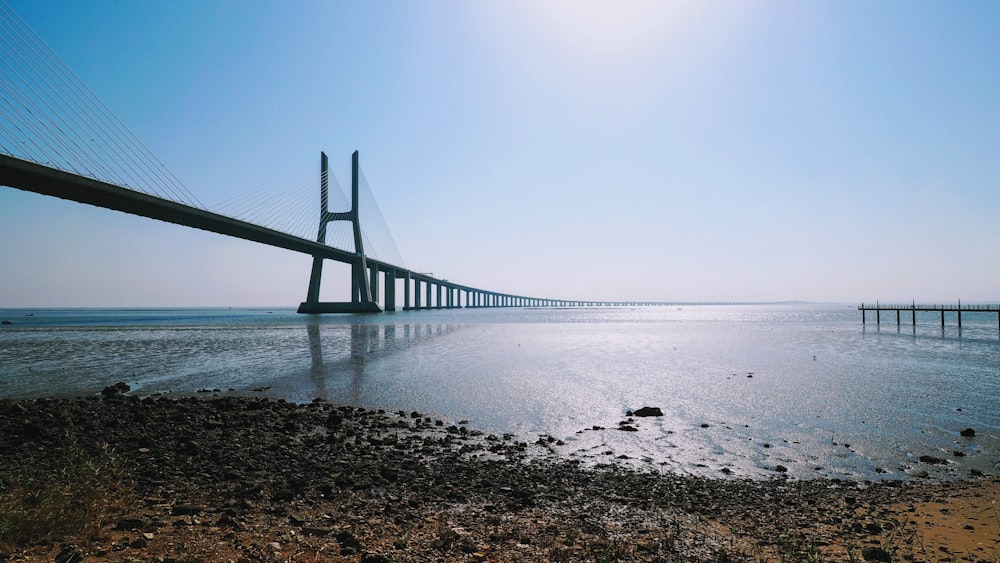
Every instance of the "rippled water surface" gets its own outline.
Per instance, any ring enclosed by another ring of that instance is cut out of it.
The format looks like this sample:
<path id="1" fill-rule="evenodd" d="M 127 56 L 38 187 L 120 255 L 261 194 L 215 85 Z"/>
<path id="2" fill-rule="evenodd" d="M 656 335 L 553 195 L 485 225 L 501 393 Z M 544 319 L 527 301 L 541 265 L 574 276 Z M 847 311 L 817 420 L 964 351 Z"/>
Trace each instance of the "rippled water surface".
<path id="1" fill-rule="evenodd" d="M 0 397 L 56 396 L 98 392 L 106 385 L 125 380 L 137 394 L 189 394 L 204 389 L 306 402 L 315 398 L 373 408 L 414 410 L 454 420 L 463 419 L 488 432 L 511 432 L 533 442 L 541 434 L 553 436 L 555 451 L 593 463 L 614 461 L 664 470 L 718 476 L 770 476 L 782 466 L 794 477 L 904 478 L 926 473 L 935 478 L 965 478 L 972 470 L 1000 474 L 1000 335 L 996 315 L 964 315 L 961 334 L 951 317 L 942 331 L 939 314 L 918 315 L 916 328 L 885 313 L 879 327 L 871 314 L 864 326 L 855 305 L 797 305 L 697 306 L 643 308 L 451 310 L 389 313 L 375 316 L 300 316 L 289 310 L 0 310 L 0 318 L 14 323 L 0 328 Z M 664 417 L 632 419 L 633 432 L 618 429 L 628 410 L 646 406 L 661 407 Z M 973 439 L 958 435 L 965 428 L 976 429 Z"/>

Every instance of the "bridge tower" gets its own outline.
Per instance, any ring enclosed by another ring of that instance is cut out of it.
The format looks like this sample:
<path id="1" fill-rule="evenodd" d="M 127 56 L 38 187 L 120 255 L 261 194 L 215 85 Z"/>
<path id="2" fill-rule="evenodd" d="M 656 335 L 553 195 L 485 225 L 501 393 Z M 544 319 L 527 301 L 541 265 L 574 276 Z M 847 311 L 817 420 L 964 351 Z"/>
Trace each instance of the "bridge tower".
<path id="1" fill-rule="evenodd" d="M 352 222 L 355 250 L 355 258 L 352 262 L 352 297 L 350 302 L 319 302 L 319 295 L 322 275 L 323 257 L 314 256 L 306 302 L 301 302 L 297 313 L 377 313 L 383 311 L 373 299 L 360 225 L 358 212 L 359 200 L 359 154 L 356 150 L 352 155 L 352 195 L 351 210 L 344 212 L 329 212 L 328 207 L 328 159 L 326 154 L 321 152 L 320 216 L 317 243 L 326 244 L 327 224 L 332 221 L 348 221 Z"/>

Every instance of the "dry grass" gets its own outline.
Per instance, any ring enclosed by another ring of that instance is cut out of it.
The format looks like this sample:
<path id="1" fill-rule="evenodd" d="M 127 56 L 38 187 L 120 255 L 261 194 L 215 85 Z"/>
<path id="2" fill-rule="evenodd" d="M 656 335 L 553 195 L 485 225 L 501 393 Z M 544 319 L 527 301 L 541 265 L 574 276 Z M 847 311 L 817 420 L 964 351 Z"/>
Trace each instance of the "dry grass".
<path id="1" fill-rule="evenodd" d="M 132 484 L 112 451 L 105 446 L 92 453 L 74 444 L 44 466 L 40 464 L 23 464 L 8 468 L 0 477 L 0 547 L 25 546 L 56 541 L 64 541 L 69 538 L 85 541 L 95 538 L 108 523 L 127 511 L 135 497 Z"/>

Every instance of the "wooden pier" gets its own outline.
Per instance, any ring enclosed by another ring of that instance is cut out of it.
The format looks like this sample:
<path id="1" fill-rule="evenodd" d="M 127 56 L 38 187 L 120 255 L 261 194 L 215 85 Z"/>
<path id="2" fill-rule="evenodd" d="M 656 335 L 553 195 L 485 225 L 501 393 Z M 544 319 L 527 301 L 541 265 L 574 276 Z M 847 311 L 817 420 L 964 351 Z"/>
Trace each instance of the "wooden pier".
<path id="1" fill-rule="evenodd" d="M 962 313 L 997 313 L 998 329 L 1000 329 L 1000 305 L 962 305 L 959 300 L 956 305 L 933 305 L 912 303 L 903 305 L 895 304 L 861 304 L 858 308 L 861 312 L 863 325 L 866 325 L 866 311 L 876 311 L 876 324 L 880 326 L 881 311 L 895 311 L 896 315 L 897 328 L 901 327 L 901 312 L 907 311 L 911 313 L 911 324 L 916 327 L 916 312 L 935 312 L 940 313 L 940 320 L 942 331 L 945 327 L 945 312 L 956 312 L 958 328 L 962 329 Z"/>

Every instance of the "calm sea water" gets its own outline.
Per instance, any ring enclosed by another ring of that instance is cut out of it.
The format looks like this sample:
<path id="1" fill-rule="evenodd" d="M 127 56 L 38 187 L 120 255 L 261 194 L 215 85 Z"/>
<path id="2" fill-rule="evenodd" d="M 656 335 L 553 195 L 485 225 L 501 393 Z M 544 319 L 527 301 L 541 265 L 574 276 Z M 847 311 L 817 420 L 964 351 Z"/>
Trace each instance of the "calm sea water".
<path id="1" fill-rule="evenodd" d="M 871 321 L 863 328 L 856 305 L 775 305 L 568 309 L 498 309 L 402 312 L 370 316 L 304 316 L 280 309 L 0 310 L 0 318 L 14 323 L 0 327 L 0 397 L 13 398 L 90 394 L 118 381 L 126 381 L 138 395 L 187 395 L 206 389 L 226 394 L 259 395 L 306 402 L 318 397 L 331 402 L 391 410 L 417 411 L 449 420 L 468 420 L 470 425 L 494 433 L 512 433 L 533 443 L 541 434 L 563 441 L 551 445 L 559 454 L 591 463 L 615 462 L 667 471 L 725 477 L 774 477 L 780 464 L 792 477 L 903 478 L 965 479 L 974 470 L 1000 475 L 1000 332 L 995 315 L 964 315 L 961 334 L 952 317 L 943 331 L 937 314 L 918 315 L 916 327 L 895 325 L 895 315 L 884 314 L 880 330 Z M 664 417 L 633 419 L 634 432 L 618 430 L 628 410 L 646 406 L 661 407 Z M 959 436 L 966 427 L 977 431 L 974 439 Z M 921 456 L 934 456 L 945 463 L 920 462 Z"/>

